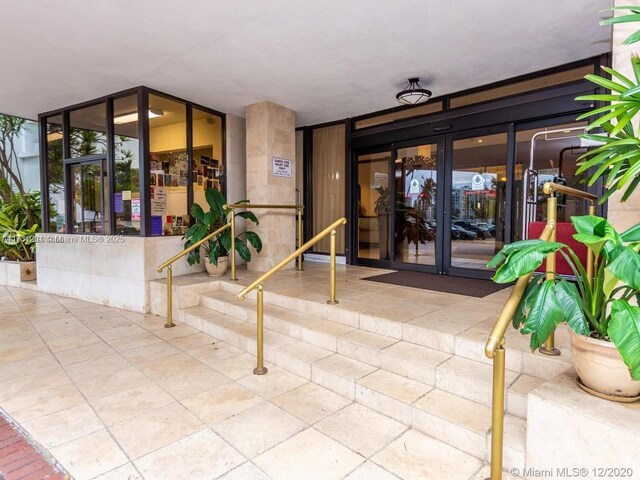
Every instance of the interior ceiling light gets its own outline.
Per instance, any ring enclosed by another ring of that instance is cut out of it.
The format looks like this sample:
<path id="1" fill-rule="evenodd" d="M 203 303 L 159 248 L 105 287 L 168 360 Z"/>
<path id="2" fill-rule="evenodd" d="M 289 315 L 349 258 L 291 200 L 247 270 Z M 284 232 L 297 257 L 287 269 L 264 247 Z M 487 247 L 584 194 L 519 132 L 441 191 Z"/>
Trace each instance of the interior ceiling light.
<path id="1" fill-rule="evenodd" d="M 431 91 L 423 88 L 419 83 L 419 77 L 408 78 L 408 84 L 404 88 L 404 89 L 397 93 L 396 98 L 401 103 L 411 105 L 427 102 L 432 95 Z"/>
<path id="2" fill-rule="evenodd" d="M 114 117 L 114 124 L 118 125 L 130 123 L 138 121 L 138 115 L 137 111 L 133 112 Z M 151 108 L 149 108 L 148 113 L 148 118 L 154 118 L 165 115 L 162 110 Z"/>

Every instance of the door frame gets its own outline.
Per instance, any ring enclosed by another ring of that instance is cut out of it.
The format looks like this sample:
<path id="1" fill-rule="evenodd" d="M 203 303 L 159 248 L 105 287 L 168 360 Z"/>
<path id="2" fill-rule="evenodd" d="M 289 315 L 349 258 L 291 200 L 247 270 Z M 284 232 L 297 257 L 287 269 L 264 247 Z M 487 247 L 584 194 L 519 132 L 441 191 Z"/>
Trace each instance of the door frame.
<path id="1" fill-rule="evenodd" d="M 105 154 L 90 155 L 81 157 L 69 158 L 63 160 L 65 190 L 65 233 L 75 234 L 73 227 L 74 219 L 72 214 L 73 208 L 73 193 L 71 173 L 71 167 L 77 165 L 81 165 L 97 164 L 100 166 L 102 182 L 103 186 L 102 197 L 103 216 L 102 221 L 102 233 L 82 232 L 78 232 L 78 234 L 89 235 L 105 235 L 105 226 L 109 225 L 110 220 L 107 216 L 105 204 L 105 193 L 110 192 L 109 178 L 107 175 L 107 168 L 105 168 L 109 155 Z M 84 221 L 84 197 L 82 201 L 83 215 L 83 223 Z M 81 178 L 82 183 L 85 180 Z M 106 177 L 107 181 L 103 182 Z"/>
<path id="2" fill-rule="evenodd" d="M 437 156 L 436 163 L 436 175 L 438 179 L 444 178 L 445 160 L 444 155 L 446 151 L 445 143 L 446 141 L 446 135 L 435 135 L 422 137 L 406 141 L 391 143 L 391 149 L 390 170 L 392 178 L 392 182 L 390 190 L 392 199 L 392 208 L 388 242 L 393 253 L 390 259 L 390 267 L 396 270 L 408 270 L 431 273 L 443 274 L 443 254 L 441 236 L 442 234 L 441 229 L 436 228 L 435 253 L 434 265 L 425 265 L 417 263 L 404 262 L 395 260 L 395 249 L 396 215 L 397 199 L 396 172 L 395 161 L 398 149 L 407 148 L 425 145 L 436 145 Z M 436 190 L 436 224 L 442 226 L 443 208 L 441 207 L 444 193 L 437 185 Z"/>

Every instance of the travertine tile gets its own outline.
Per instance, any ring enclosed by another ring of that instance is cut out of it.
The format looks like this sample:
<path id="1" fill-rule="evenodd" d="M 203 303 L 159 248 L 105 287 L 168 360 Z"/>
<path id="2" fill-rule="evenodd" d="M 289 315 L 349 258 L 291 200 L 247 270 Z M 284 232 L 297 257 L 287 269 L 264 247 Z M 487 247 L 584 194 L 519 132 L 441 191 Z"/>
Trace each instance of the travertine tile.
<path id="1" fill-rule="evenodd" d="M 52 413 L 79 405 L 85 403 L 84 399 L 76 387 L 70 384 L 60 386 L 41 390 L 31 394 L 13 399 L 3 403 L 3 408 L 16 420 L 21 423 Z"/>
<path id="2" fill-rule="evenodd" d="M 169 340 L 167 342 L 184 351 L 187 351 L 210 345 L 218 344 L 219 340 L 209 335 L 200 332 L 195 334 L 180 337 Z"/>
<path id="3" fill-rule="evenodd" d="M 372 458 L 373 461 L 404 480 L 421 480 L 433 478 L 446 478 L 452 480 L 467 480 L 482 466 L 482 461 L 448 445 L 425 435 L 415 430 L 410 430 Z"/>
<path id="4" fill-rule="evenodd" d="M 243 353 L 243 351 L 235 347 L 223 342 L 216 342 L 215 344 L 193 349 L 187 351 L 187 353 L 191 355 L 207 365 L 212 366 L 215 362 L 239 355 Z"/>
<path id="5" fill-rule="evenodd" d="M 115 438 L 130 458 L 135 459 L 187 436 L 205 427 L 197 418 L 178 403 L 172 403 L 126 421 L 113 425 L 110 429 Z"/>
<path id="6" fill-rule="evenodd" d="M 339 394 L 351 399 L 355 399 L 355 381 L 376 370 L 377 368 L 337 354 L 332 356 L 324 358 L 316 362 L 312 366 L 312 380 L 317 383 Z"/>
<path id="7" fill-rule="evenodd" d="M 162 480 L 210 480 L 227 472 L 245 461 L 242 456 L 211 431 L 206 428 L 136 460 L 135 464 L 142 473 L 145 479 Z"/>
<path id="8" fill-rule="evenodd" d="M 254 464 L 248 462 L 243 464 L 226 474 L 221 477 L 220 476 L 220 480 L 271 480 L 268 476 L 257 468 Z"/>
<path id="9" fill-rule="evenodd" d="M 312 383 L 307 383 L 297 388 L 282 394 L 272 399 L 273 403 L 306 422 L 312 424 L 322 419 L 348 405 L 353 402 L 349 399 L 339 395 L 319 385 Z"/>
<path id="10" fill-rule="evenodd" d="M 315 480 L 337 480 L 342 478 L 360 464 L 364 462 L 364 458 L 312 428 L 307 429 L 253 460 L 255 464 L 274 480 L 303 480 L 308 479 L 311 472 Z"/>
<path id="11" fill-rule="evenodd" d="M 188 367 L 178 373 L 164 377 L 157 382 L 176 399 L 181 400 L 214 388 L 224 384 L 230 381 L 227 377 L 217 372 L 211 368 L 201 363 Z"/>
<path id="12" fill-rule="evenodd" d="M 101 342 L 100 342 L 89 345 L 56 352 L 55 356 L 60 363 L 65 367 L 70 365 L 105 356 L 115 355 L 114 351 L 108 344 Z"/>
<path id="13" fill-rule="evenodd" d="M 30 394 L 43 389 L 68 384 L 70 383 L 69 378 L 62 368 L 58 367 L 29 375 L 0 382 L 0 402 L 14 398 Z"/>
<path id="14" fill-rule="evenodd" d="M 51 452 L 71 474 L 75 480 L 88 480 L 128 463 L 128 459 L 105 429 L 53 448 Z"/>
<path id="15" fill-rule="evenodd" d="M 306 424 L 269 402 L 264 402 L 247 409 L 236 415 L 213 425 L 213 430 L 226 440 L 246 457 L 251 459 L 275 445 L 285 440 L 305 428 Z"/>
<path id="16" fill-rule="evenodd" d="M 50 448 L 101 430 L 105 427 L 93 411 L 89 405 L 84 403 L 77 406 L 50 414 L 36 419 L 26 423 L 23 426 L 35 440 L 46 448 Z"/>
<path id="17" fill-rule="evenodd" d="M 211 362 L 210 366 L 224 375 L 232 379 L 239 379 L 253 374 L 253 370 L 256 366 L 256 357 L 247 353 L 227 358 L 222 360 Z M 268 363 L 264 363 L 267 368 L 271 367 Z"/>
<path id="18" fill-rule="evenodd" d="M 231 383 L 199 394 L 182 401 L 182 404 L 204 422 L 211 425 L 234 415 L 263 401 L 262 397 L 254 394 L 248 390 L 234 383 Z"/>
<path id="19" fill-rule="evenodd" d="M 6 363 L 2 364 L 0 368 L 0 381 L 4 381 L 53 369 L 58 367 L 55 357 L 48 353 L 42 355 L 31 357 L 14 362 Z"/>
<path id="20" fill-rule="evenodd" d="M 303 378 L 288 372 L 278 367 L 271 367 L 267 375 L 250 375 L 238 380 L 238 383 L 255 393 L 265 398 L 271 398 L 286 392 L 307 383 L 307 380 Z"/>
<path id="21" fill-rule="evenodd" d="M 136 385 L 132 388 L 99 398 L 91 402 L 95 410 L 106 425 L 110 426 L 149 412 L 174 402 L 173 398 L 165 392 L 158 386 L 148 381 Z"/>
<path id="22" fill-rule="evenodd" d="M 368 461 L 361 466 L 357 468 L 350 474 L 343 480 L 400 480 L 399 478 L 370 461 Z"/>
<path id="23" fill-rule="evenodd" d="M 133 367 L 129 366 L 118 370 L 105 373 L 96 377 L 82 378 L 75 381 L 78 388 L 90 401 L 148 383 L 150 379 Z"/>
<path id="24" fill-rule="evenodd" d="M 319 422 L 314 426 L 318 430 L 365 457 L 368 457 L 381 449 L 405 431 L 408 427 L 396 421 L 359 404 L 354 403 Z"/>
<path id="25" fill-rule="evenodd" d="M 135 467 L 130 463 L 126 464 L 100 476 L 94 478 L 94 480 L 144 480 Z"/>

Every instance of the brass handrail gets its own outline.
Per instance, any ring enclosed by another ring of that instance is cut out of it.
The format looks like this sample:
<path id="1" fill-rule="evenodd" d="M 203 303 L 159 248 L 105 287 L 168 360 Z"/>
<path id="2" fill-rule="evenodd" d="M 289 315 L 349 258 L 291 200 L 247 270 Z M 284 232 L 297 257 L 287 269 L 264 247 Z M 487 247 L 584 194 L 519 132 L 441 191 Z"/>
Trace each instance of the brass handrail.
<path id="1" fill-rule="evenodd" d="M 505 373 L 505 333 L 523 296 L 532 275 L 532 273 L 519 278 L 489 336 L 485 346 L 485 355 L 493 361 L 492 419 L 490 480 L 500 480 L 502 476 L 503 441 L 504 431 Z M 547 222 L 539 239 L 546 241 L 555 241 L 557 221 L 557 199 L 553 194 L 561 193 L 581 198 L 590 201 L 589 214 L 594 215 L 597 196 L 564 185 L 548 182 L 543 185 L 543 192 L 551 196 L 547 200 Z M 546 279 L 554 280 L 556 273 L 556 253 L 550 253 L 546 259 Z M 540 347 L 540 352 L 549 355 L 559 355 L 560 351 L 554 347 L 554 333 L 552 333 L 543 346 Z M 590 284 L 593 280 L 593 269 L 594 257 L 589 249 L 587 255 L 587 279 Z"/>
<path id="2" fill-rule="evenodd" d="M 252 204 L 249 202 L 243 203 L 225 204 L 223 208 L 232 210 L 230 219 L 231 227 L 231 281 L 237 281 L 235 253 L 235 215 L 233 210 L 238 209 L 295 209 L 297 214 L 297 237 L 295 245 L 299 247 L 303 237 L 303 233 L 302 212 L 304 208 L 304 205 L 293 204 L 294 205 L 270 204 Z M 303 270 L 302 261 L 302 254 L 298 256 L 297 268 L 298 272 Z"/>
<path id="3" fill-rule="evenodd" d="M 236 297 L 240 300 L 244 300 L 252 290 L 257 289 L 257 366 L 252 373 L 259 375 L 267 374 L 268 369 L 264 367 L 263 348 L 263 313 L 264 309 L 263 294 L 263 283 L 295 258 L 329 234 L 331 235 L 330 248 L 330 297 L 327 303 L 333 305 L 339 303 L 336 299 L 336 229 L 341 226 L 346 224 L 347 220 L 344 217 L 334 222 L 282 260 L 268 271 L 263 274 L 242 290 Z"/>
<path id="4" fill-rule="evenodd" d="M 157 267 L 157 272 L 161 273 L 164 268 L 167 268 L 167 320 L 164 328 L 170 328 L 175 326 L 172 320 L 172 263 L 188 254 L 215 236 L 221 233 L 232 226 L 229 224 L 225 224 L 199 241 L 190 246 L 172 257 Z"/>

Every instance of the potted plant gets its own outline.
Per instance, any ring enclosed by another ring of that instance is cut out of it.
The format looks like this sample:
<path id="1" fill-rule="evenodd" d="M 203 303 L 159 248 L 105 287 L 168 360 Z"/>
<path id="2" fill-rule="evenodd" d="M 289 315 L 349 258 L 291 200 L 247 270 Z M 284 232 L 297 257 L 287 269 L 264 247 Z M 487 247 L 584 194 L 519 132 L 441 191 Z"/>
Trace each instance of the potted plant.
<path id="1" fill-rule="evenodd" d="M 620 235 L 604 218 L 590 215 L 571 217 L 576 233 L 573 238 L 587 247 L 594 254 L 594 270 L 593 281 L 589 282 L 584 267 L 573 250 L 563 243 L 539 240 L 523 240 L 505 246 L 487 265 L 497 269 L 493 279 L 496 283 L 509 283 L 524 275 L 534 273 L 549 253 L 558 253 L 567 260 L 575 277 L 575 282 L 556 275 L 552 280 L 541 274 L 533 274 L 514 315 L 512 325 L 522 333 L 531 335 L 530 346 L 534 351 L 541 346 L 560 323 L 566 322 L 571 329 L 572 353 L 573 361 L 581 383 L 589 389 L 624 400 L 637 399 L 640 394 L 640 308 L 636 305 L 640 294 L 640 223 Z"/>
<path id="2" fill-rule="evenodd" d="M 184 245 L 185 249 L 198 242 L 217 229 L 228 223 L 230 214 L 251 221 L 258 226 L 259 222 L 255 214 L 250 211 L 242 211 L 235 214 L 230 208 L 224 208 L 227 202 L 222 194 L 214 188 L 210 188 L 205 193 L 205 197 L 210 210 L 205 213 L 201 206 L 195 203 L 190 211 L 195 223 L 188 229 L 183 238 L 187 240 Z M 228 267 L 228 257 L 231 246 L 231 232 L 229 228 L 221 233 L 216 235 L 202 245 L 206 260 L 205 266 L 210 276 L 221 276 L 225 274 Z M 259 253 L 262 249 L 262 241 L 257 233 L 248 230 L 235 236 L 235 249 L 239 256 L 248 263 L 251 259 L 252 255 L 247 242 Z M 187 261 L 191 266 L 200 262 L 200 249 L 195 249 L 188 254 Z M 246 199 L 237 203 L 249 203 Z"/>
<path id="3" fill-rule="evenodd" d="M 535 350 L 546 340 L 557 325 L 564 321 L 570 326 L 573 362 L 583 388 L 591 393 L 622 401 L 633 401 L 640 397 L 640 257 L 640 223 L 620 234 L 605 219 L 595 216 L 579 216 L 571 219 L 576 231 L 574 239 L 584 244 L 594 254 L 594 273 L 592 283 L 588 280 L 584 267 L 571 249 L 562 243 L 537 240 L 525 240 L 505 246 L 487 265 L 497 268 L 494 281 L 504 283 L 535 271 L 549 253 L 557 252 L 567 260 L 575 277 L 574 282 L 558 277 L 550 279 L 537 275 L 532 276 L 513 318 L 513 326 L 531 337 L 530 347 Z M 602 177 L 608 190 L 600 199 L 601 204 L 615 192 L 622 192 L 620 201 L 624 202 L 633 194 L 640 183 L 640 141 L 634 129 L 640 108 L 640 57 L 631 55 L 632 79 L 611 68 L 602 67 L 612 78 L 587 74 L 586 79 L 611 92 L 583 96 L 577 98 L 604 104 L 577 119 L 598 117 L 590 123 L 588 129 L 603 128 L 602 134 L 584 134 L 583 138 L 603 144 L 581 156 L 577 173 L 591 172 L 589 180 L 590 186 Z M 640 7 L 617 7 L 612 10 L 630 12 L 603 20 L 602 25 L 640 21 Z M 640 41 L 640 29 L 627 38 L 624 43 L 631 44 Z"/>
<path id="4" fill-rule="evenodd" d="M 388 258 L 388 224 L 389 214 L 391 210 L 390 196 L 390 192 L 389 188 L 382 186 L 378 186 L 375 190 L 379 195 L 374 204 L 374 211 L 378 217 L 379 243 L 379 258 L 384 259 Z"/>

